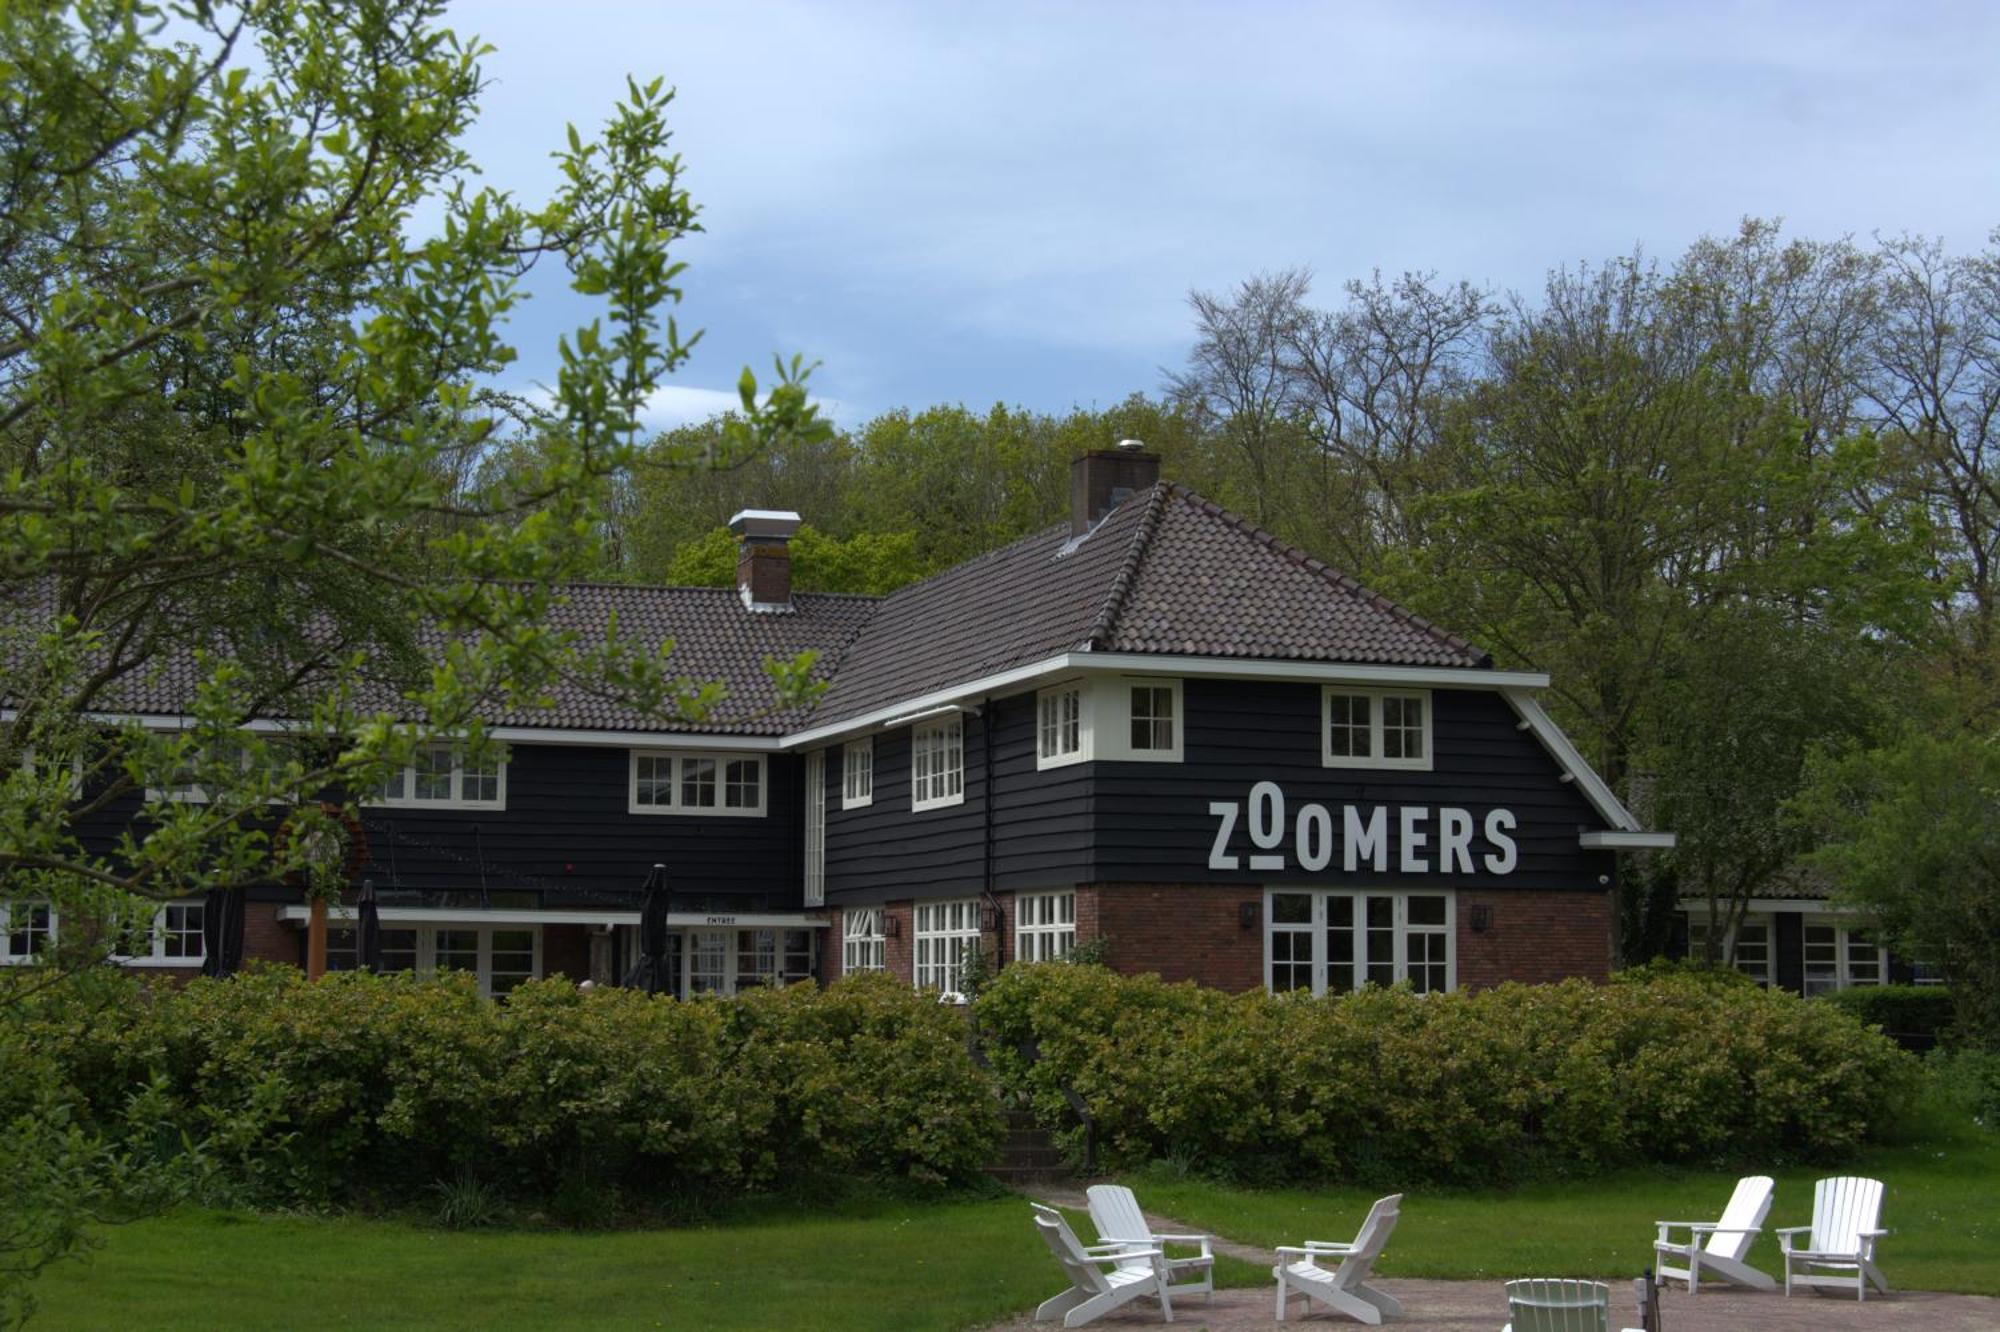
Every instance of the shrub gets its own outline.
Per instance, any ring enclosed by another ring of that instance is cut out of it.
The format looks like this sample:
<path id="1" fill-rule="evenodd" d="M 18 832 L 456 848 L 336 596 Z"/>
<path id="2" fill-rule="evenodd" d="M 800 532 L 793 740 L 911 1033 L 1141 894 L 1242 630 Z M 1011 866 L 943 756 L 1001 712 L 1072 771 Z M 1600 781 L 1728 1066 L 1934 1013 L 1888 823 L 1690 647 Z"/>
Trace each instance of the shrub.
<path id="1" fill-rule="evenodd" d="M 963 1018 L 885 977 L 858 977 L 823 992 L 806 987 L 684 1002 L 617 989 L 586 993 L 561 980 L 522 985 L 501 1005 L 480 999 L 470 978 L 337 974 L 310 985 L 292 968 L 255 968 L 224 981 L 201 980 L 132 1003 L 51 1018 L 37 1044 L 62 1062 L 77 1098 L 108 1127 L 134 1088 L 155 1084 L 175 1127 L 201 1143 L 249 1199 L 288 1204 L 358 1199 L 429 1207 L 486 1189 L 595 1224 L 625 1199 L 684 1207 L 835 1173 L 932 1185 L 967 1180 L 985 1164 L 1002 1130 L 993 1088 L 968 1055 Z"/>
<path id="2" fill-rule="evenodd" d="M 1850 1151 L 1908 1102 L 1915 1085 L 1915 1061 L 1836 1008 L 1758 989 L 1674 975 L 1607 987 L 1579 981 L 1430 996 L 1376 989 L 1342 997 L 1235 995 L 1089 968 L 1017 967 L 1005 970 L 976 1003 L 995 1076 L 1075 1153 L 1084 1133 L 1066 1093 L 1082 1099 L 1106 1162 L 1123 1167 L 1189 1155 L 1213 1171 L 1251 1180 L 1284 1176 L 1403 1183 L 1487 1183 L 1550 1170 L 1592 1170 L 1627 1164 L 1834 1159 Z"/>
<path id="3" fill-rule="evenodd" d="M 1949 990 L 1940 986 L 1893 985 L 1854 987 L 1820 996 L 1821 1001 L 1838 1006 L 1864 1023 L 1878 1027 L 1909 1049 L 1929 1049 L 1950 1029 L 1955 1017 L 1954 1000 Z"/>

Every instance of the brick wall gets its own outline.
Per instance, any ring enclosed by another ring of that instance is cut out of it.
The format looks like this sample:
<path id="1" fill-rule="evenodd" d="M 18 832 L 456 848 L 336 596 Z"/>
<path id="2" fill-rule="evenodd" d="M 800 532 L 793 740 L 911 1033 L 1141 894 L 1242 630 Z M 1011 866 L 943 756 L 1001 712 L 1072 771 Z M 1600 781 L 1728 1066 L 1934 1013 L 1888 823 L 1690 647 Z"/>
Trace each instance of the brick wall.
<path id="1" fill-rule="evenodd" d="M 278 919 L 280 903 L 251 901 L 245 903 L 245 921 L 243 955 L 244 961 L 259 960 L 285 963 L 296 966 L 303 963 L 303 929 L 287 926 Z"/>
<path id="2" fill-rule="evenodd" d="M 1108 964 L 1126 974 L 1156 972 L 1169 981 L 1189 980 L 1233 992 L 1261 988 L 1264 982 L 1263 891 L 1253 886 L 1169 884 L 1108 884 L 1080 886 L 1077 891 L 1077 937 L 1079 944 L 1101 937 L 1108 941 Z M 1244 929 L 1240 912 L 1245 903 L 1256 907 L 1253 927 Z"/>
<path id="3" fill-rule="evenodd" d="M 1515 889 L 1503 891 L 1459 891 L 1456 910 L 1457 983 L 1461 989 L 1487 988 L 1511 980 L 1534 983 L 1555 981 L 1575 976 L 1597 981 L 1608 979 L 1612 958 L 1611 902 L 1609 892 L 1544 891 Z M 1475 933 L 1472 924 L 1476 906 L 1490 909 L 1490 928 Z"/>
<path id="4" fill-rule="evenodd" d="M 590 943 L 587 928 L 581 925 L 551 924 L 542 928 L 542 952 L 543 976 L 550 977 L 560 975 L 579 982 L 590 978 Z"/>
<path id="5" fill-rule="evenodd" d="M 907 984 L 914 983 L 914 914 L 912 901 L 884 903 L 884 927 L 889 936 L 885 941 L 885 971 Z"/>

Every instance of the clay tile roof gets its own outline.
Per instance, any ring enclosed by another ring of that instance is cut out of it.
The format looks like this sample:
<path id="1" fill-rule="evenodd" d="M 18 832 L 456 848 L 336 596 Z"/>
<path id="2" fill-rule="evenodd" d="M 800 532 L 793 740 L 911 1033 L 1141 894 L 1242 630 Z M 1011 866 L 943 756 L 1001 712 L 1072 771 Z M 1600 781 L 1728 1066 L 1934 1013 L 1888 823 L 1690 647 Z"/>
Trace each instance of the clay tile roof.
<path id="1" fill-rule="evenodd" d="M 1488 666 L 1487 655 L 1183 487 L 1162 483 L 1124 501 L 1079 540 L 1062 523 L 881 598 L 799 593 L 789 613 L 752 613 L 734 589 L 575 584 L 550 618 L 586 641 L 603 637 L 614 613 L 622 639 L 652 647 L 671 637 L 673 674 L 725 685 L 725 702 L 699 723 L 643 714 L 575 685 L 557 688 L 551 708 L 495 712 L 489 725 L 572 729 L 777 735 L 857 717 L 1071 650 L 1461 668 Z M 173 715 L 183 710 L 193 689 L 192 657 L 178 655 L 122 682 L 119 704 L 135 712 Z M 779 711 L 764 660 L 789 659 L 810 648 L 820 653 L 814 674 L 831 685 L 815 709 Z"/>
<path id="2" fill-rule="evenodd" d="M 1118 505 L 1080 542 L 1072 542 L 1065 523 L 889 595 L 838 668 L 814 722 L 835 723 L 1069 650 L 1475 668 L 1490 664 L 1487 655 L 1269 534 L 1179 486 L 1163 483 Z"/>

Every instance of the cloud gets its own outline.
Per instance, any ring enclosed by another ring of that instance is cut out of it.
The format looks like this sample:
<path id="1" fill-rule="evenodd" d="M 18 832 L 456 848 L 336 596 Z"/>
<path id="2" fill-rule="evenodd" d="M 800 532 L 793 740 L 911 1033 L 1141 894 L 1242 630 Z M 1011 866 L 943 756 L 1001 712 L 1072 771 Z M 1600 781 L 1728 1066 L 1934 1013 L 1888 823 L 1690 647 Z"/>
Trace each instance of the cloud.
<path id="1" fill-rule="evenodd" d="M 724 413 L 740 411 L 740 396 L 735 390 L 675 384 L 656 387 L 640 414 L 641 423 L 650 431 L 661 431 L 706 421 Z M 858 423 L 850 406 L 837 399 L 814 396 L 812 400 L 822 415 L 842 425 Z M 521 391 L 521 396 L 545 408 L 553 403 L 553 395 L 545 386 L 537 385 Z"/>

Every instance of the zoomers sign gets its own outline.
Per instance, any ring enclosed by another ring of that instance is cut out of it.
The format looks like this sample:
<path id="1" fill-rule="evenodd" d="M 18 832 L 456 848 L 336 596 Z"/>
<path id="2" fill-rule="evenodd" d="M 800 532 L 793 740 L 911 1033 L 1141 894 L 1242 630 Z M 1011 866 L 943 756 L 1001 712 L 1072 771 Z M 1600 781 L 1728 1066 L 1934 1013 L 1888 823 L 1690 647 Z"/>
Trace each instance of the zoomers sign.
<path id="1" fill-rule="evenodd" d="M 1471 874 L 1481 869 L 1492 875 L 1509 875 L 1516 867 L 1519 852 L 1510 834 L 1518 825 L 1513 811 L 1499 807 L 1488 812 L 1481 826 L 1464 808 L 1406 805 L 1381 806 L 1303 804 L 1288 821 L 1285 794 L 1275 782 L 1262 781 L 1250 788 L 1246 814 L 1244 802 L 1214 801 L 1207 808 L 1218 821 L 1207 865 L 1211 870 L 1234 871 L 1246 866 L 1251 871 L 1287 871 L 1287 850 L 1300 868 L 1312 873 L 1328 868 L 1337 853 L 1344 873 L 1366 868 L 1376 872 Z M 1241 825 L 1253 850 L 1245 859 L 1234 852 L 1230 843 Z"/>

